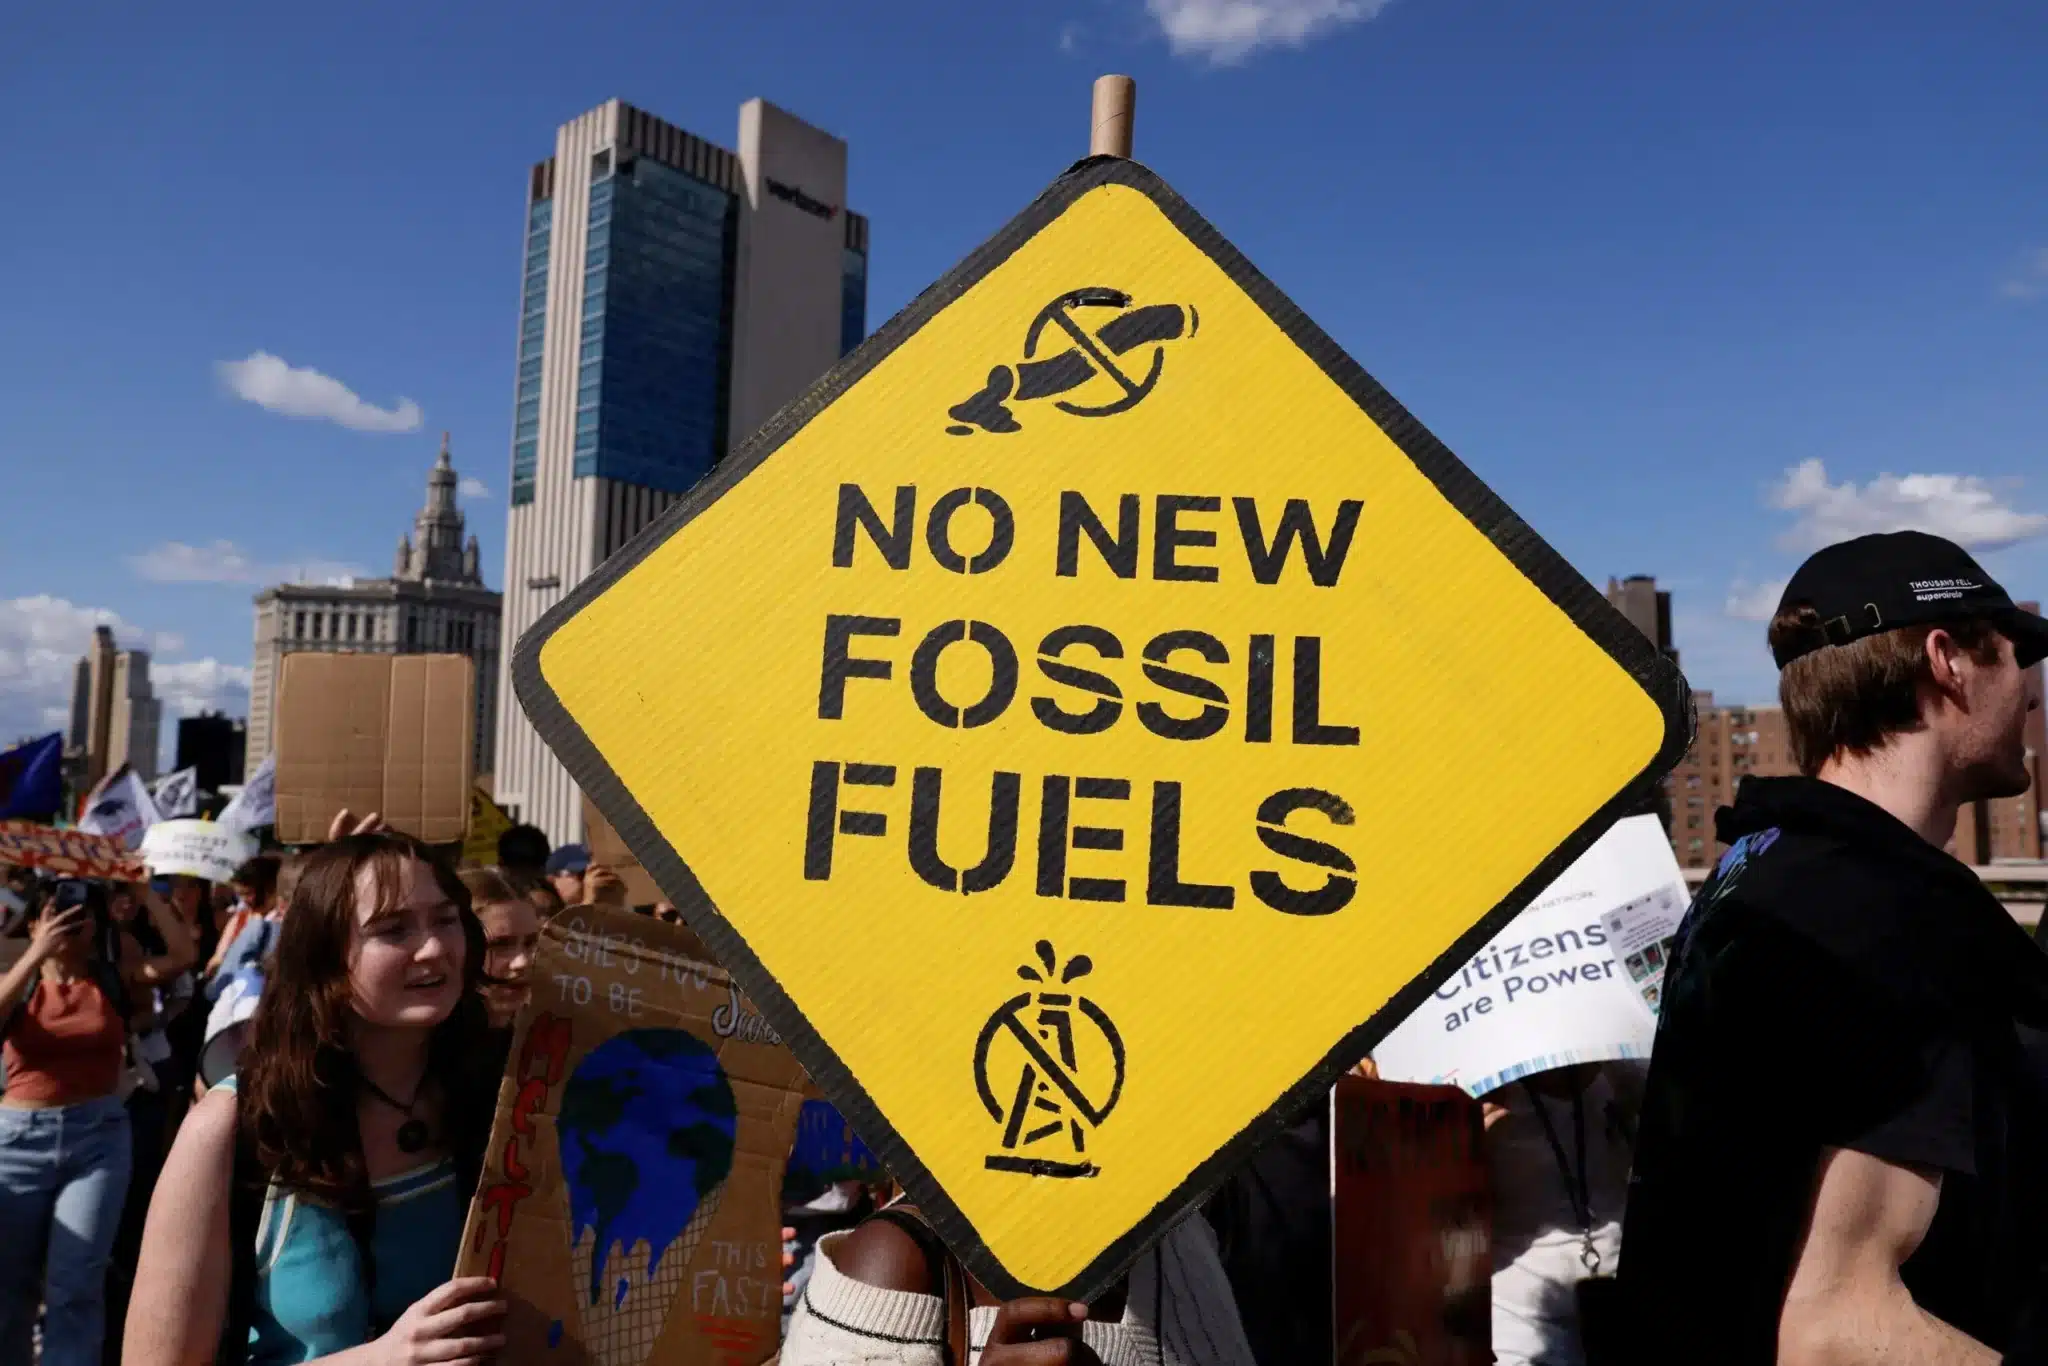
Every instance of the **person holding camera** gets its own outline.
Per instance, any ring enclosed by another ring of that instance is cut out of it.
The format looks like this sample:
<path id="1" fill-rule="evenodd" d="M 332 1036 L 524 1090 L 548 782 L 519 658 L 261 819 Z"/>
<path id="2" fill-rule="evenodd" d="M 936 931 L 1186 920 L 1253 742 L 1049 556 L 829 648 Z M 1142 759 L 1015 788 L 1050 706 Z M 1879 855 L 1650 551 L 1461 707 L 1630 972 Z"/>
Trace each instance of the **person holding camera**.
<path id="1" fill-rule="evenodd" d="M 41 1361 L 47 1366 L 86 1366 L 100 1361 L 104 1334 L 104 1287 L 108 1258 L 119 1224 L 131 1173 L 130 1121 L 119 1092 L 126 1067 L 132 983 L 140 984 L 190 965 L 191 956 L 149 959 L 113 923 L 104 886 L 79 880 L 59 881 L 34 917 L 28 949 L 0 981 L 5 1080 L 0 1099 L 0 1362 L 28 1362 L 38 1301 L 45 1311 Z"/>

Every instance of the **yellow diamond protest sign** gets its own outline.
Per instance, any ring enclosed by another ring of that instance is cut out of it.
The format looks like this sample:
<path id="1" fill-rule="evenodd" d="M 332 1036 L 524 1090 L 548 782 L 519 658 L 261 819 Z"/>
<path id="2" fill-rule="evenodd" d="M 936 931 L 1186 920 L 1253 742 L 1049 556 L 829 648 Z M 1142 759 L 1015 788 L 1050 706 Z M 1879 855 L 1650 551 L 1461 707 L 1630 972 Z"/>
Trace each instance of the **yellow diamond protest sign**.
<path id="1" fill-rule="evenodd" d="M 973 256 L 926 292 L 548 615 L 517 647 L 519 698 L 577 780 L 975 1274 L 996 1293 L 1093 1293 L 1426 996 L 1676 761 L 1690 737 L 1690 699 L 1672 665 L 1180 198 L 1142 166 L 1106 157 L 1079 164 Z"/>

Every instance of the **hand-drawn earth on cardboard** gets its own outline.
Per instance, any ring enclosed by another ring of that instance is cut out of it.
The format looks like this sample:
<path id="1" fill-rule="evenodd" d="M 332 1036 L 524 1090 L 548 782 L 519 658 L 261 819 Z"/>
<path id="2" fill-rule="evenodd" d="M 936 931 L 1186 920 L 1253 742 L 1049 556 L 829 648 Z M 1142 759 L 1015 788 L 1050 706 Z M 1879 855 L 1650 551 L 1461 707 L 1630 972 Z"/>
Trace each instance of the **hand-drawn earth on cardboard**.
<path id="1" fill-rule="evenodd" d="M 621 1032 L 584 1056 L 565 1084 L 558 1121 L 563 1169 L 570 1199 L 570 1233 L 585 1347 L 601 1366 L 641 1366 L 659 1339 L 696 1244 L 717 1210 L 737 1142 L 734 1094 L 713 1048 L 684 1030 L 649 1028 Z"/>

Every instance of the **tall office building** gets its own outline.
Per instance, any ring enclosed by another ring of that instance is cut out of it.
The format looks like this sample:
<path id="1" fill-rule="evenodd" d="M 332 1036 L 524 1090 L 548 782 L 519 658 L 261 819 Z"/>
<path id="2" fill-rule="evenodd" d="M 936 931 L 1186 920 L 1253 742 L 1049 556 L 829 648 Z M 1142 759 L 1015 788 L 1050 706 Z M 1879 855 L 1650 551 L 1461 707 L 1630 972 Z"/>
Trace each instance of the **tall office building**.
<path id="1" fill-rule="evenodd" d="M 845 207 L 846 144 L 757 98 L 741 106 L 735 154 L 614 99 L 557 130 L 554 155 L 529 172 L 504 587 L 504 624 L 508 648 L 570 589 L 686 492 L 720 459 L 860 341 L 865 330 L 867 223 Z M 494 777 L 497 802 L 562 843 L 584 838 L 581 793 L 511 699 L 510 648 L 505 649 Z"/>
<path id="2" fill-rule="evenodd" d="M 74 790 L 81 795 L 109 771 L 127 763 L 146 781 L 157 777 L 161 703 L 154 695 L 149 676 L 149 656 L 146 651 L 117 649 L 110 627 L 97 626 L 87 653 L 75 665 L 73 697 L 67 733 L 67 765 Z"/>

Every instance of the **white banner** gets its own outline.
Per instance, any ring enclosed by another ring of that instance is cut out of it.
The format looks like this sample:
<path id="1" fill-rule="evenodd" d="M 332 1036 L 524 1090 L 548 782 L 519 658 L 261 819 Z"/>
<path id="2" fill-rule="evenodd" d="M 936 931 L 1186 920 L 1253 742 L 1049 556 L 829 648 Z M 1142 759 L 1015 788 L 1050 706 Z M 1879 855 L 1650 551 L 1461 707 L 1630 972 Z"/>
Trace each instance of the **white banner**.
<path id="1" fill-rule="evenodd" d="M 169 819 L 196 816 L 198 809 L 197 767 L 189 767 L 168 775 L 157 781 L 152 794 L 159 813 L 163 818 Z"/>
<path id="2" fill-rule="evenodd" d="M 102 780 L 89 797 L 78 827 L 81 831 L 118 838 L 129 850 L 138 847 L 146 830 L 162 819 L 146 786 L 132 768 L 124 764 Z"/>
<path id="3" fill-rule="evenodd" d="M 222 812 L 217 823 L 237 830 L 250 830 L 275 823 L 275 754 L 267 755 L 256 772 Z"/>
<path id="4" fill-rule="evenodd" d="M 1527 1075 L 1577 1063 L 1647 1057 L 1654 1038 L 1656 1004 L 1669 940 L 1688 903 L 1688 891 L 1659 819 L 1646 814 L 1618 822 L 1499 935 L 1382 1042 L 1372 1055 L 1383 1079 L 1458 1085 L 1477 1097 Z"/>
<path id="5" fill-rule="evenodd" d="M 213 821 L 184 819 L 160 822 L 150 828 L 142 841 L 142 857 L 153 876 L 187 875 L 218 883 L 228 883 L 239 866 L 259 852 L 256 838 Z"/>

